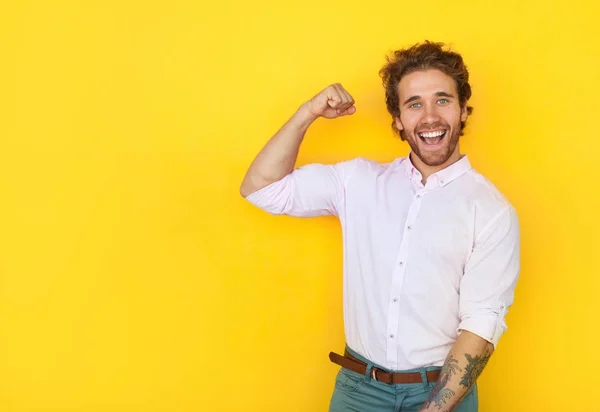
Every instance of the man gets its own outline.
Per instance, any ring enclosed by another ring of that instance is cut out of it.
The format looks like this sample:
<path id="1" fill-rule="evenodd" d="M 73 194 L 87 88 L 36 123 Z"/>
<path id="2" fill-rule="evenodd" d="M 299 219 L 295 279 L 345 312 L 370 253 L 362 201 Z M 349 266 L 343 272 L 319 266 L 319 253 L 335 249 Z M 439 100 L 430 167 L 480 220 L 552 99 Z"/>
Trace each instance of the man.
<path id="1" fill-rule="evenodd" d="M 395 411 L 478 411 L 476 381 L 506 329 L 505 316 L 512 303 L 520 268 L 520 240 L 518 219 L 514 208 L 492 184 L 472 168 L 466 155 L 460 153 L 459 140 L 472 109 L 467 103 L 471 93 L 468 72 L 461 56 L 438 43 L 427 42 L 393 53 L 381 70 L 392 127 L 411 148 L 409 156 L 384 164 L 360 158 L 331 165 L 313 164 L 294 168 L 299 148 L 309 126 L 320 117 L 331 119 L 355 113 L 354 98 L 339 84 L 331 85 L 300 106 L 298 110 L 268 142 L 252 163 L 239 190 L 248 201 L 270 213 L 303 217 L 333 215 L 339 217 L 342 226 L 344 247 L 344 320 L 346 348 L 343 356 L 331 352 L 330 359 L 341 366 L 330 405 L 330 411 L 390 412 Z"/>

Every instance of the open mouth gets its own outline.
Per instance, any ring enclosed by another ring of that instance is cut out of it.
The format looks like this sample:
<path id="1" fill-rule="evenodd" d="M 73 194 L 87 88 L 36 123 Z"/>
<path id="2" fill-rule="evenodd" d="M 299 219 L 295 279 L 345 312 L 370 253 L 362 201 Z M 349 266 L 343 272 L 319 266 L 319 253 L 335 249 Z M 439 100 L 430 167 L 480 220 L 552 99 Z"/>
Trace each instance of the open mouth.
<path id="1" fill-rule="evenodd" d="M 444 138 L 447 132 L 444 128 L 443 130 L 438 130 L 423 132 L 418 133 L 418 135 L 423 142 L 427 145 L 431 145 L 434 146 L 439 144 Z"/>

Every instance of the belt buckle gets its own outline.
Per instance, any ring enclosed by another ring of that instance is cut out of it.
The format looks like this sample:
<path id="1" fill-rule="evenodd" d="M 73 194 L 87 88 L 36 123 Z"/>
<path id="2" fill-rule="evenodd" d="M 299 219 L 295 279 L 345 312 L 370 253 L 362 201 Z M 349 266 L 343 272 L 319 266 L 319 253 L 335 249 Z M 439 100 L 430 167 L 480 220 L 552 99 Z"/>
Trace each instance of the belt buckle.
<path id="1" fill-rule="evenodd" d="M 377 379 L 376 372 L 379 369 L 375 367 L 372 367 L 371 371 L 371 375 L 372 379 L 378 382 L 382 382 Z M 386 383 L 387 383 L 391 385 L 393 382 L 393 373 L 390 372 L 389 374 L 389 378 L 387 382 L 383 382 Z"/>

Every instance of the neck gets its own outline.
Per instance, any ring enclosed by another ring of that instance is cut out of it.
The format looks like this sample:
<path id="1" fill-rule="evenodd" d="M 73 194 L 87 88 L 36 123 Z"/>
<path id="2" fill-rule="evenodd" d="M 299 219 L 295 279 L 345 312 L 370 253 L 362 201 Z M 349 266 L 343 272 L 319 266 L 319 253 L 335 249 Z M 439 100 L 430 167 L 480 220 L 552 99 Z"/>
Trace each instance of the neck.
<path id="1" fill-rule="evenodd" d="M 421 173 L 422 177 L 422 183 L 425 184 L 428 178 L 433 174 L 437 172 L 446 168 L 461 159 L 460 151 L 458 145 L 457 145 L 454 151 L 450 157 L 442 164 L 435 166 L 431 166 L 426 164 L 417 156 L 412 152 L 410 154 L 410 159 L 413 164 L 417 170 Z"/>

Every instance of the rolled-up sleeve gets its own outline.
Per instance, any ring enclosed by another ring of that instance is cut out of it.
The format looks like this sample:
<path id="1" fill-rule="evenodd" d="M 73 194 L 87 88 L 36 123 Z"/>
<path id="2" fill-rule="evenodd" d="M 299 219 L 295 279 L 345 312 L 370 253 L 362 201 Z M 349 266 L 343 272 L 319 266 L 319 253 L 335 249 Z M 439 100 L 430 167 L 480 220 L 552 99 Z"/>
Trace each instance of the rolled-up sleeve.
<path id="1" fill-rule="evenodd" d="M 513 303 L 516 284 L 520 273 L 520 232 L 518 218 L 515 210 L 512 206 L 508 206 L 493 217 L 481 232 L 476 235 L 475 244 L 466 264 L 460 287 L 460 323 L 457 331 L 467 330 L 490 342 L 496 347 L 500 338 L 507 329 L 505 318 L 509 308 Z"/>
<path id="2" fill-rule="evenodd" d="M 315 163 L 299 167 L 281 179 L 253 193 L 245 198 L 252 204 L 274 215 L 287 215 L 299 217 L 311 217 L 329 215 L 339 216 L 339 212 L 345 197 L 345 184 L 355 166 L 355 161 L 351 160 L 329 165 Z"/>

